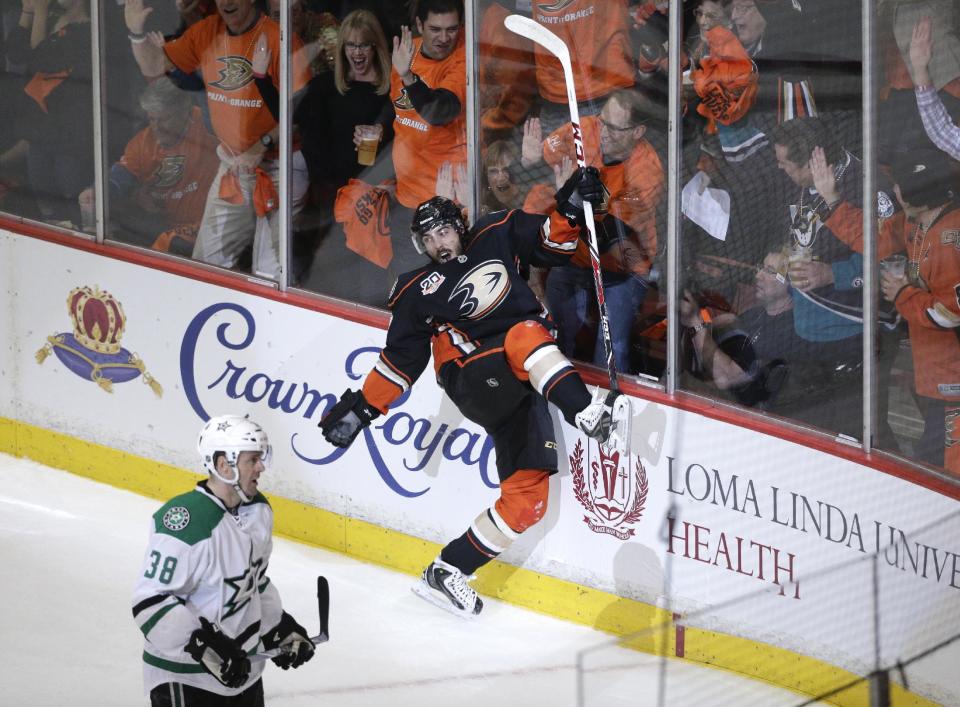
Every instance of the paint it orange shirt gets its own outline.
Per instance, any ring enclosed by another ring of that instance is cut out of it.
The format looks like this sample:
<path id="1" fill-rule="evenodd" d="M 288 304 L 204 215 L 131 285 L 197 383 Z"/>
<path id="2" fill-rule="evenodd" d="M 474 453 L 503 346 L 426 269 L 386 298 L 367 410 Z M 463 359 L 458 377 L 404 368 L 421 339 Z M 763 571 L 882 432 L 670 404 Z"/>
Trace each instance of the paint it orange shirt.
<path id="1" fill-rule="evenodd" d="M 621 88 L 633 86 L 635 82 L 635 64 L 629 38 L 627 0 L 533 0 L 533 18 L 562 39 L 569 47 L 578 102 L 599 97 Z M 545 99 L 555 103 L 567 104 L 566 86 L 560 61 L 537 45 L 535 49 L 536 75 L 541 94 Z"/>
<path id="2" fill-rule="evenodd" d="M 397 200 L 406 207 L 413 208 L 436 195 L 436 180 L 440 166 L 448 161 L 454 164 L 467 162 L 465 109 L 466 103 L 466 59 L 462 35 L 455 49 L 443 60 L 432 60 L 421 53 L 422 39 L 414 39 L 414 56 L 410 70 L 431 89 L 446 89 L 460 100 L 461 112 L 455 119 L 445 125 L 432 125 L 417 113 L 396 70 L 392 69 L 390 96 L 395 110 L 393 150 L 392 154 L 397 180 Z"/>
<path id="3" fill-rule="evenodd" d="M 199 108 L 194 107 L 185 134 L 179 143 L 170 147 L 163 147 L 157 143 L 153 131 L 147 128 L 135 135 L 127 145 L 119 164 L 135 176 L 140 184 L 140 193 L 168 215 L 172 224 L 199 226 L 210 185 L 218 169 L 219 161 L 216 155 L 217 140 L 207 131 Z"/>
<path id="4" fill-rule="evenodd" d="M 240 35 L 230 35 L 220 15 L 216 13 L 193 25 L 180 37 L 164 44 L 163 49 L 170 61 L 178 68 L 188 74 L 200 69 L 204 81 L 213 129 L 220 142 L 234 154 L 240 154 L 277 126 L 255 83 L 251 63 L 255 45 L 261 33 L 266 35 L 271 57 L 268 73 L 278 90 L 280 46 L 279 28 L 276 22 L 264 15 L 248 30 Z M 303 88 L 310 79 L 309 69 L 301 59 L 294 62 L 291 82 L 293 91 Z M 295 35 L 292 42 L 295 58 L 302 43 Z"/>
<path id="5" fill-rule="evenodd" d="M 611 165 L 604 164 L 600 151 L 600 124 L 596 115 L 582 118 L 582 137 L 587 165 L 598 168 L 601 180 L 609 193 L 605 207 L 601 207 L 597 221 L 602 221 L 603 210 L 624 223 L 632 230 L 627 237 L 613 246 L 601 259 L 604 268 L 612 271 L 627 270 L 640 274 L 648 273 L 658 247 L 656 221 L 657 211 L 664 193 L 665 175 L 661 161 L 654 148 L 644 138 L 637 142 L 629 156 L 622 162 Z M 543 155 L 546 162 L 552 167 L 560 162 L 564 154 L 575 161 L 575 152 L 572 129 L 569 123 L 552 132 L 543 142 Z M 584 260 L 586 252 L 581 248 L 571 261 L 575 265 L 589 265 L 589 259 Z"/>

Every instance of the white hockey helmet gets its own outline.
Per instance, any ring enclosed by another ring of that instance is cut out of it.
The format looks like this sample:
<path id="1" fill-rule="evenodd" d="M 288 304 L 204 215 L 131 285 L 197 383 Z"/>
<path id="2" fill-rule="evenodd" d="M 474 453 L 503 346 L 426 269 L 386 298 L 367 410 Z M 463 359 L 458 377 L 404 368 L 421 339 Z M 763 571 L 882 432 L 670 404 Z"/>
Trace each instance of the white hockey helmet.
<path id="1" fill-rule="evenodd" d="M 263 465 L 268 466 L 272 451 L 267 435 L 260 425 L 244 416 L 234 415 L 212 416 L 200 431 L 197 446 L 205 470 L 224 483 L 232 485 L 245 502 L 251 501 L 239 488 L 239 472 L 236 465 L 241 452 L 245 451 L 260 452 Z M 223 453 L 233 473 L 233 478 L 226 478 L 217 471 L 215 461 L 217 453 Z"/>

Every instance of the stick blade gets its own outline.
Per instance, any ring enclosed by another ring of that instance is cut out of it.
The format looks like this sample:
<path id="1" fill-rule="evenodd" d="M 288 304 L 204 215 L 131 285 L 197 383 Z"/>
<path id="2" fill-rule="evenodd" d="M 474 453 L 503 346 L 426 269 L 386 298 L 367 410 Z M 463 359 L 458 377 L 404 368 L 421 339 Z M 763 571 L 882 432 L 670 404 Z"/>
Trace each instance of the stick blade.
<path id="1" fill-rule="evenodd" d="M 317 594 L 320 629 L 317 642 L 325 642 L 329 640 L 329 628 L 328 624 L 329 614 L 329 602 L 330 598 L 329 591 L 329 584 L 327 580 L 324 576 L 318 576 L 317 581 Z"/>
<path id="2" fill-rule="evenodd" d="M 521 15 L 513 14 L 504 18 L 504 24 L 508 30 L 533 41 L 558 58 L 565 68 L 570 66 L 569 50 L 564 41 L 554 33 L 532 19 Z"/>

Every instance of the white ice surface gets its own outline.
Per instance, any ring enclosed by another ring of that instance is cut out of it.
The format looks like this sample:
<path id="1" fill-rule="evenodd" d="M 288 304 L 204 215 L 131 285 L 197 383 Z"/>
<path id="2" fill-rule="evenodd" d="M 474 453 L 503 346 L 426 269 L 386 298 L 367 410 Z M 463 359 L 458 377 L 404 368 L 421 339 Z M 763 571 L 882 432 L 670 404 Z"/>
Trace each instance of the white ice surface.
<path id="1" fill-rule="evenodd" d="M 313 634 L 317 626 L 315 591 L 317 574 L 327 576 L 331 586 L 330 642 L 318 648 L 317 657 L 299 670 L 283 672 L 270 664 L 263 676 L 268 706 L 326 706 L 572 707 L 577 704 L 576 652 L 608 642 L 608 635 L 486 598 L 482 616 L 470 623 L 433 607 L 409 591 L 415 578 L 333 553 L 277 537 L 269 574 L 280 590 L 286 608 Z M 131 617 L 130 596 L 147 539 L 148 521 L 159 502 L 28 461 L 0 454 L 0 625 L 3 634 L 0 643 L 0 706 L 146 706 L 141 687 L 142 638 Z M 667 705 L 787 705 L 801 703 L 801 697 L 733 674 L 670 660 Z M 585 706 L 656 705 L 659 664 L 653 657 L 619 648 L 590 655 Z"/>

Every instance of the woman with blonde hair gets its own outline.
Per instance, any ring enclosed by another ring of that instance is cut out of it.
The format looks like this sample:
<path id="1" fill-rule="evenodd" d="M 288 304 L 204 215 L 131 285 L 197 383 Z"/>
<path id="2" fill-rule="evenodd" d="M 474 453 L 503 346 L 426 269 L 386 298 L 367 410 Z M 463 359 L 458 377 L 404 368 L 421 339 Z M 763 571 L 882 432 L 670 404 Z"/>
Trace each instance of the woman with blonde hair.
<path id="1" fill-rule="evenodd" d="M 341 24 L 338 37 L 334 61 L 334 75 L 336 88 L 341 95 L 345 95 L 349 89 L 351 81 L 361 81 L 374 83 L 377 95 L 383 95 L 389 92 L 391 57 L 383 31 L 377 19 L 370 11 L 358 10 L 348 14 Z"/>
<path id="2" fill-rule="evenodd" d="M 314 77 L 295 113 L 294 120 L 300 129 L 303 153 L 306 159 L 311 181 L 311 200 L 324 234 L 309 270 L 302 278 L 306 287 L 322 293 L 382 305 L 389 286 L 385 270 L 378 264 L 346 247 L 342 227 L 334 222 L 333 213 L 338 190 L 356 179 L 373 186 L 393 176 L 390 150 L 386 145 L 392 138 L 393 110 L 389 95 L 391 59 L 384 33 L 375 15 L 365 10 L 357 10 L 348 14 L 341 23 L 337 40 L 333 70 Z M 366 159 L 358 152 L 355 137 L 365 130 L 378 141 L 375 160 Z M 369 292 L 358 292 L 358 283 L 369 283 Z"/>

